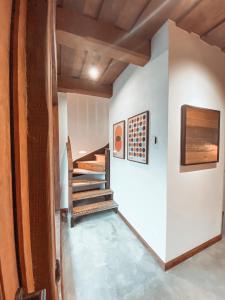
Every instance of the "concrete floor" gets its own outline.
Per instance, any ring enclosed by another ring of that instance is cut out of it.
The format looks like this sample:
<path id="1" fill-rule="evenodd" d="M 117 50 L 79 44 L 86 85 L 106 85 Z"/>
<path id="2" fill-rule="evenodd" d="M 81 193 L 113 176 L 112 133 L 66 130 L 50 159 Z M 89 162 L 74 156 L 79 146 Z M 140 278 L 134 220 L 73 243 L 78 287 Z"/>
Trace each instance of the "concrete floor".
<path id="1" fill-rule="evenodd" d="M 162 271 L 149 253 L 124 223 L 119 216 L 112 212 L 106 213 L 84 218 L 81 222 L 72 229 L 68 229 L 67 224 L 63 223 L 63 229 L 64 249 L 63 253 L 64 275 L 64 286 L 65 300 L 225 300 L 225 239 L 195 256 L 171 270 L 167 272 Z"/>

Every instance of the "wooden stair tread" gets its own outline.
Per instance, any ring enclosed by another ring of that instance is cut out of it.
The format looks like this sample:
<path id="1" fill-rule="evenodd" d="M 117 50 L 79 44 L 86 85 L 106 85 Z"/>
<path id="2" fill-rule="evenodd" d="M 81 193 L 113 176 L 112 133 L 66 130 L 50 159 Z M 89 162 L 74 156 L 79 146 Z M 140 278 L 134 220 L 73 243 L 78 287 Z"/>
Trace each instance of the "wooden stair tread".
<path id="1" fill-rule="evenodd" d="M 81 168 L 88 170 L 101 172 L 105 171 L 105 162 L 97 161 L 77 161 L 77 164 L 78 168 L 83 169 Z"/>
<path id="2" fill-rule="evenodd" d="M 72 184 L 73 187 L 84 187 L 94 185 L 103 184 L 107 182 L 106 180 L 95 179 L 90 178 L 88 179 L 73 179 Z"/>
<path id="3" fill-rule="evenodd" d="M 72 194 L 72 200 L 75 201 L 79 201 L 81 200 L 94 198 L 108 195 L 112 195 L 113 193 L 111 189 L 103 189 L 99 190 L 95 190 L 85 191 L 77 192 Z"/>
<path id="4" fill-rule="evenodd" d="M 111 209 L 118 208 L 118 204 L 113 200 L 106 200 L 108 201 L 99 202 L 85 205 L 79 206 L 77 206 L 73 208 L 73 215 L 76 216 L 81 216 L 91 214 L 97 212 L 103 211 Z"/>
<path id="5" fill-rule="evenodd" d="M 105 163 L 105 155 L 103 154 L 95 154 L 96 160 L 97 162 L 101 162 Z"/>
<path id="6" fill-rule="evenodd" d="M 100 171 L 102 172 L 89 170 L 86 169 L 77 168 L 73 169 L 73 174 L 76 175 L 87 175 L 85 174 L 89 175 L 87 174 L 94 175 L 105 175 L 105 171 Z"/>

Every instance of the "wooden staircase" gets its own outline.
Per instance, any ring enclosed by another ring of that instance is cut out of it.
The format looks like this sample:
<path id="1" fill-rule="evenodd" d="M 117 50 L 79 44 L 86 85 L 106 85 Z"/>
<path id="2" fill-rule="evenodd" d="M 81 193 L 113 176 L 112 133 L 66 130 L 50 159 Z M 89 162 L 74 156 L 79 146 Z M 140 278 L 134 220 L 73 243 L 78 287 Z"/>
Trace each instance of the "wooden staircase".
<path id="1" fill-rule="evenodd" d="M 69 179 L 69 212 L 71 220 L 71 228 L 75 225 L 76 220 L 81 217 L 103 211 L 111 210 L 118 211 L 118 207 L 117 203 L 113 199 L 113 192 L 110 188 L 110 165 L 109 161 L 110 157 L 109 149 L 105 149 L 105 154 L 94 154 L 94 160 L 80 160 L 73 163 L 72 159 L 72 155 L 70 141 L 68 137 L 67 148 L 68 159 Z"/>

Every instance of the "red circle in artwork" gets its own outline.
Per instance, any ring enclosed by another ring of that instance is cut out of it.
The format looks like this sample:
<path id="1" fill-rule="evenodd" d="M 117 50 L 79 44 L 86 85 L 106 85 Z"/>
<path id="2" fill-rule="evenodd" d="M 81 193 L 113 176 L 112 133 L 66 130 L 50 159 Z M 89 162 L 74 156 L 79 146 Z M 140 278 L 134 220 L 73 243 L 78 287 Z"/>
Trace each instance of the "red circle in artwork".
<path id="1" fill-rule="evenodd" d="M 122 145 L 122 128 L 119 124 L 116 128 L 115 133 L 115 147 L 117 152 L 121 151 Z"/>

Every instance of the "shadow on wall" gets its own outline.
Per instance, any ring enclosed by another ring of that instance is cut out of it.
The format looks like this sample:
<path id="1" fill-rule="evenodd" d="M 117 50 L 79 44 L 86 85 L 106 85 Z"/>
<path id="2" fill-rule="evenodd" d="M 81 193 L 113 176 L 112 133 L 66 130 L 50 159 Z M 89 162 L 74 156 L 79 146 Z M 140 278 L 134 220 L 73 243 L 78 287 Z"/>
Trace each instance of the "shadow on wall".
<path id="1" fill-rule="evenodd" d="M 206 163 L 208 164 L 204 164 L 190 165 L 186 165 L 188 166 L 181 165 L 180 168 L 180 173 L 191 172 L 195 171 L 199 171 L 209 169 L 213 169 L 217 167 L 217 163 Z"/>

